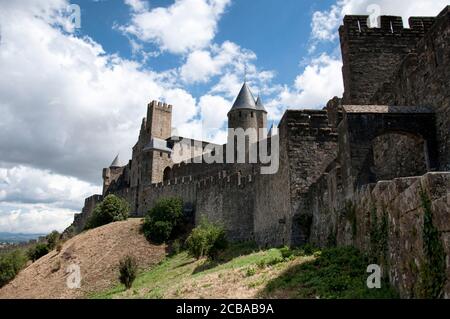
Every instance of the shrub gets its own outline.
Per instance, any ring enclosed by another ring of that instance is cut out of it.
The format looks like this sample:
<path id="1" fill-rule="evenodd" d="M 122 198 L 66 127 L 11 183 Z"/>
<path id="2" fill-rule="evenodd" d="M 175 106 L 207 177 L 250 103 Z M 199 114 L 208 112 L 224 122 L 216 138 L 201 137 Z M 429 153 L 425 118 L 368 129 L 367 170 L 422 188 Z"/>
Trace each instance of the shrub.
<path id="1" fill-rule="evenodd" d="M 294 255 L 293 251 L 289 248 L 290 247 L 285 246 L 280 249 L 279 248 L 282 258 L 284 259 L 288 259 Z"/>
<path id="2" fill-rule="evenodd" d="M 61 236 L 59 232 L 57 231 L 53 231 L 53 232 L 46 236 L 46 240 L 48 245 L 48 249 L 51 250 L 55 249 L 57 246 Z"/>
<path id="3" fill-rule="evenodd" d="M 204 220 L 200 224 L 200 225 L 193 230 L 191 234 L 186 241 L 186 245 L 189 252 L 192 256 L 198 259 L 202 257 L 207 257 L 213 260 L 217 258 L 220 252 L 227 248 L 228 244 L 226 237 L 225 231 L 223 227 L 212 224 Z"/>
<path id="4" fill-rule="evenodd" d="M 21 269 L 23 269 L 26 264 L 27 260 L 25 253 L 21 250 L 17 250 L 0 256 L 0 288 L 2 287 L 15 278 L 15 277 Z"/>
<path id="5" fill-rule="evenodd" d="M 175 198 L 169 198 L 167 199 L 163 199 L 157 202 L 155 206 L 149 212 L 145 218 L 143 226 L 143 231 L 147 239 L 159 244 L 163 243 L 170 239 L 175 237 L 180 234 L 180 230 L 183 223 L 183 203 L 181 199 Z"/>
<path id="6" fill-rule="evenodd" d="M 32 247 L 30 248 L 27 253 L 28 254 L 28 258 L 34 262 L 35 261 L 49 253 L 50 251 L 48 244 L 44 243 L 39 243 Z"/>
<path id="7" fill-rule="evenodd" d="M 135 258 L 128 256 L 126 257 L 120 261 L 119 266 L 119 272 L 120 274 L 119 279 L 122 284 L 124 284 L 127 289 L 131 288 L 134 281 L 136 279 L 138 268 Z"/>
<path id="8" fill-rule="evenodd" d="M 173 242 L 171 246 L 171 254 L 174 255 L 179 254 L 183 249 L 183 243 L 178 239 L 174 241 Z"/>
<path id="9" fill-rule="evenodd" d="M 245 277 L 251 277 L 255 275 L 256 273 L 256 269 L 253 267 L 249 267 L 247 270 L 245 275 L 247 276 Z"/>
<path id="10" fill-rule="evenodd" d="M 91 217 L 88 220 L 85 228 L 90 229 L 98 227 L 114 222 L 126 220 L 128 217 L 130 209 L 129 204 L 124 200 L 114 195 L 108 195 L 103 201 L 96 206 Z"/>

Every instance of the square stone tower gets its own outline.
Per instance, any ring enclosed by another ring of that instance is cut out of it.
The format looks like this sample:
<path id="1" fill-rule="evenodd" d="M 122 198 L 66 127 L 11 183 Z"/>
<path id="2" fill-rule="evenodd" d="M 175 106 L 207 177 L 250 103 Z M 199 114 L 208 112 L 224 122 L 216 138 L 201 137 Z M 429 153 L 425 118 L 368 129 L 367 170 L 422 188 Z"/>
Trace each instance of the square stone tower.
<path id="1" fill-rule="evenodd" d="M 146 127 L 151 138 L 157 138 L 163 140 L 165 140 L 171 137 L 172 123 L 172 105 L 168 105 L 165 103 L 158 102 L 153 100 L 148 106 L 147 117 L 147 123 Z"/>
<path id="2" fill-rule="evenodd" d="M 146 129 L 147 138 L 143 144 L 142 153 L 142 162 L 141 166 L 142 170 L 141 179 L 144 184 L 152 184 L 162 182 L 164 177 L 164 171 L 168 168 L 172 167 L 171 150 L 167 145 L 167 139 L 171 138 L 172 128 L 172 105 L 155 101 L 153 101 L 148 105 Z"/>

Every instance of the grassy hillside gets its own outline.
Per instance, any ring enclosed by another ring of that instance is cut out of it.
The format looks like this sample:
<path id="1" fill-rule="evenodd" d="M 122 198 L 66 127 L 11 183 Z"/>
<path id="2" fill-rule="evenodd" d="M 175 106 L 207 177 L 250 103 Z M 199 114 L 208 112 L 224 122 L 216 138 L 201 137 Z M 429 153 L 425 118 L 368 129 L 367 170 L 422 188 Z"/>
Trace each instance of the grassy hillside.
<path id="1" fill-rule="evenodd" d="M 290 251 L 286 249 L 274 249 L 259 251 L 251 245 L 233 245 L 222 255 L 219 261 L 215 262 L 204 260 L 198 261 L 190 257 L 184 252 L 167 258 L 152 269 L 142 272 L 135 281 L 132 289 L 127 290 L 121 285 L 102 293 L 89 295 L 93 298 L 397 298 L 396 294 L 387 284 L 383 284 L 382 289 L 370 290 L 366 287 L 366 269 L 368 262 L 357 250 L 350 248 L 337 248 L 315 251 L 308 249 Z"/>
<path id="2" fill-rule="evenodd" d="M 61 249 L 52 251 L 27 267 L 20 272 L 13 281 L 0 289 L 0 299 L 21 298 L 31 298 L 35 299 L 48 298 L 83 298 L 94 291 L 103 291 L 114 286 L 117 282 L 119 261 L 127 255 L 131 255 L 136 258 L 139 268 L 146 269 L 157 264 L 166 257 L 166 246 L 162 245 L 157 246 L 149 243 L 141 232 L 142 219 L 130 219 L 126 221 L 113 223 L 91 230 L 82 233 L 70 239 L 62 245 Z M 70 289 L 67 284 L 72 265 L 79 265 L 81 284 L 81 289 Z"/>

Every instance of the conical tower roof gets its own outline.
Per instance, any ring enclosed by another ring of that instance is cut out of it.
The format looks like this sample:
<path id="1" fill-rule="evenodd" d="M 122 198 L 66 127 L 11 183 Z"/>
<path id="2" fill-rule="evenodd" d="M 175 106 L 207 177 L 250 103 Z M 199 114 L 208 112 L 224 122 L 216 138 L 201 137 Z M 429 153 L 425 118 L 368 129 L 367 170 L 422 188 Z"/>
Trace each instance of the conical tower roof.
<path id="1" fill-rule="evenodd" d="M 266 113 L 267 113 L 267 112 L 263 104 L 262 100 L 260 96 L 259 95 L 257 99 L 256 106 L 257 110 L 262 111 Z"/>
<path id="2" fill-rule="evenodd" d="M 111 163 L 110 168 L 112 168 L 121 167 L 119 159 L 119 153 L 115 158 L 113 162 Z"/>
<path id="3" fill-rule="evenodd" d="M 232 107 L 230 111 L 232 111 L 242 109 L 251 109 L 256 110 L 256 105 L 255 100 L 247 84 L 248 83 L 244 83 Z"/>

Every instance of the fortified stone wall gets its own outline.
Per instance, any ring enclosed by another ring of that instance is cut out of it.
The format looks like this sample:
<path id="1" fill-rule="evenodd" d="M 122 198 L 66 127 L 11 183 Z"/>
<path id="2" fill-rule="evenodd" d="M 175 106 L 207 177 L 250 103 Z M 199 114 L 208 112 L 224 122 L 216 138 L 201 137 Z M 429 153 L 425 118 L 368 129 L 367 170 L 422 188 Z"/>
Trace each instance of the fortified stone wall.
<path id="1" fill-rule="evenodd" d="M 221 179 L 212 177 L 199 182 L 197 192 L 196 219 L 197 225 L 202 218 L 207 218 L 209 221 L 221 224 L 225 227 L 229 239 L 233 241 L 250 241 L 255 239 L 254 232 L 253 214 L 255 209 L 255 192 L 254 175 L 242 176 L 238 173 Z"/>
<path id="2" fill-rule="evenodd" d="M 426 28 L 429 32 L 417 44 L 414 51 L 410 53 L 396 69 L 392 79 L 386 82 L 374 95 L 370 100 L 372 104 L 409 105 L 425 106 L 430 107 L 436 112 L 436 122 L 440 170 L 450 170 L 450 89 L 450 44 L 450 6 L 447 6 L 440 14 L 433 25 Z"/>
<path id="3" fill-rule="evenodd" d="M 282 153 L 285 152 L 286 161 L 281 163 L 287 166 L 288 172 L 287 174 L 289 186 L 290 205 L 289 210 L 291 212 L 292 224 L 292 244 L 299 244 L 304 243 L 307 239 L 307 232 L 309 228 L 305 223 L 309 218 L 307 211 L 301 209 L 302 206 L 303 196 L 307 193 L 310 186 L 315 183 L 325 169 L 337 156 L 337 134 L 333 128 L 329 126 L 327 113 L 324 111 L 314 111 L 310 110 L 298 111 L 287 110 L 280 123 L 280 137 Z"/>
<path id="4" fill-rule="evenodd" d="M 343 74 L 345 91 L 343 104 L 369 104 L 372 97 L 379 87 L 393 76 L 395 69 L 407 55 L 414 50 L 418 41 L 422 39 L 433 23 L 436 18 L 414 17 L 410 18 L 410 28 L 404 28 L 402 18 L 393 16 L 380 16 L 380 28 L 371 28 L 367 25 L 368 15 L 353 15 L 344 17 L 344 24 L 339 29 L 343 62 Z"/>
<path id="5" fill-rule="evenodd" d="M 90 197 L 85 199 L 85 203 L 81 213 L 80 214 L 76 214 L 74 218 L 74 221 L 71 226 L 73 228 L 73 232 L 77 234 L 83 231 L 89 218 L 91 217 L 94 210 L 97 204 L 98 204 L 103 200 L 103 196 L 101 195 L 94 195 Z"/>
<path id="6" fill-rule="evenodd" d="M 139 207 L 139 216 L 143 216 L 155 205 L 158 200 L 165 198 L 181 198 L 185 204 L 195 204 L 197 199 L 197 182 L 191 177 L 182 177 L 184 178 L 167 181 L 149 186 L 143 189 Z"/>
<path id="7" fill-rule="evenodd" d="M 431 210 L 433 218 L 433 223 L 439 234 L 440 241 L 445 250 L 446 270 L 447 279 L 445 287 L 446 298 L 450 298 L 450 173 L 429 173 L 421 177 L 402 178 L 370 184 L 363 187 L 355 194 L 351 201 L 335 201 L 334 193 L 338 193 L 337 198 L 343 199 L 342 189 L 333 187 L 334 174 L 325 175 L 311 188 L 308 198 L 308 207 L 313 215 L 313 221 L 311 235 L 311 242 L 319 246 L 338 245 L 353 245 L 369 254 L 374 251 L 373 234 L 383 219 L 384 213 L 387 218 L 387 228 L 381 239 L 386 241 L 383 253 L 382 266 L 388 275 L 390 281 L 399 291 L 402 297 L 410 298 L 417 296 L 417 292 L 420 278 L 420 271 L 425 263 L 423 227 L 424 219 L 424 204 L 419 193 L 423 190 L 431 201 Z"/>

